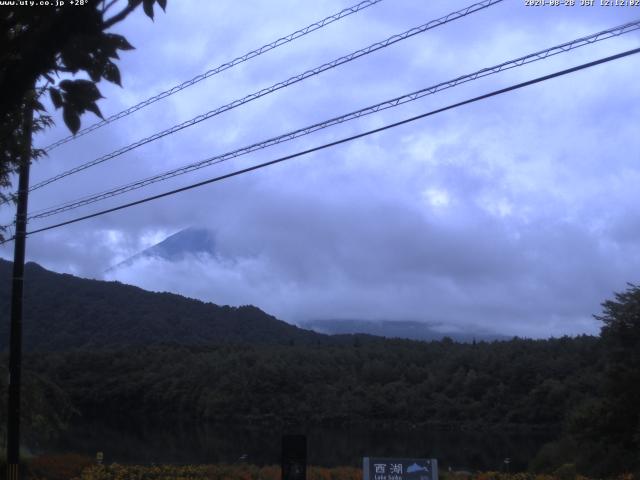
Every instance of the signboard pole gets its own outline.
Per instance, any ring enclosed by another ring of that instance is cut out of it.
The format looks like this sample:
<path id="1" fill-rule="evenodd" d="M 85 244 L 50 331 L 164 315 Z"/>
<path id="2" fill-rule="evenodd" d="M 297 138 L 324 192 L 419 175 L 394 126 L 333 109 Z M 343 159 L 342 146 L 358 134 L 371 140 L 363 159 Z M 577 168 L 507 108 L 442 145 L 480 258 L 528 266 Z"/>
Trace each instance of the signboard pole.
<path id="1" fill-rule="evenodd" d="M 282 473 L 281 480 L 306 480 L 307 454 L 307 440 L 305 435 L 283 435 L 282 440 L 282 458 L 281 463 Z"/>

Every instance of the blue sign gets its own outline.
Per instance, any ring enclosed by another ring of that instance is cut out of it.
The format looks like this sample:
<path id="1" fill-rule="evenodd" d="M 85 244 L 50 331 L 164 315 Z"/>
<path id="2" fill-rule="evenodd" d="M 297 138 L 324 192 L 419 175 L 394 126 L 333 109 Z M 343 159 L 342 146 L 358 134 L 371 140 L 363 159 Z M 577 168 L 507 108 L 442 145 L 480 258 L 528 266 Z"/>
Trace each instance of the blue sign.
<path id="1" fill-rule="evenodd" d="M 384 458 L 364 457 L 363 462 L 363 480 L 438 480 L 437 459 L 393 458 Z"/>

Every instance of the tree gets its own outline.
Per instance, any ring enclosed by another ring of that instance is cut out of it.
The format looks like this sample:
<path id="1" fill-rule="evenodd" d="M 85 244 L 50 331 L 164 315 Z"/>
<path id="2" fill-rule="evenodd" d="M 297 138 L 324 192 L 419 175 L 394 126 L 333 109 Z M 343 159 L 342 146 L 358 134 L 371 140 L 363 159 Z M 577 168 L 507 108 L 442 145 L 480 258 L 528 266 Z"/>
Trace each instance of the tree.
<path id="1" fill-rule="evenodd" d="M 115 62 L 119 57 L 119 52 L 135 48 L 122 36 L 108 31 L 141 5 L 146 15 L 153 19 L 155 2 L 164 10 L 167 0 L 82 0 L 81 5 L 70 5 L 68 1 L 56 7 L 18 6 L 1 8 L 0 18 L 0 188 L 11 187 L 10 176 L 18 170 L 20 154 L 25 151 L 24 114 L 32 109 L 36 112 L 30 131 L 35 132 L 53 124 L 40 101 L 42 95 L 48 93 L 55 108 L 62 109 L 64 122 L 74 134 L 80 129 L 80 116 L 88 111 L 102 118 L 97 102 L 102 97 L 96 84 L 103 79 L 121 85 L 121 75 Z M 32 149 L 30 155 L 32 160 L 44 155 L 44 151 Z M 0 202 L 14 197 L 0 192 Z M 85 73 L 88 79 L 74 77 Z"/>
<path id="2" fill-rule="evenodd" d="M 603 323 L 601 330 L 601 338 L 605 362 L 600 397 L 582 405 L 574 415 L 570 427 L 578 442 L 582 454 L 596 460 L 600 464 L 593 468 L 592 472 L 599 475 L 632 471 L 640 471 L 640 286 L 630 284 L 625 292 L 615 294 L 615 299 L 602 302 L 603 313 L 594 317 Z"/>
<path id="3" fill-rule="evenodd" d="M 141 4 L 149 17 L 153 17 L 154 4 L 158 3 L 163 10 L 166 6 L 166 0 L 128 0 L 125 5 L 117 0 L 79 0 L 73 4 L 59 1 L 54 9 L 52 5 L 18 5 L 3 9 L 0 15 L 0 151 L 0 187 L 11 187 L 10 175 L 19 171 L 12 291 L 7 434 L 7 474 L 10 479 L 18 478 L 20 470 L 19 452 L 20 432 L 21 346 L 22 298 L 29 169 L 30 162 L 45 153 L 32 148 L 32 133 L 53 123 L 39 99 L 47 91 L 55 108 L 62 109 L 65 124 L 74 134 L 80 129 L 80 116 L 88 110 L 102 118 L 97 102 L 102 97 L 96 84 L 103 79 L 120 85 L 120 73 L 113 60 L 118 58 L 118 51 L 133 48 L 123 36 L 106 32 L 110 28 L 120 22 Z M 79 74 L 86 74 L 90 79 L 75 78 Z M 2 202 L 8 197 L 2 193 Z"/>
<path id="4" fill-rule="evenodd" d="M 612 410 L 611 415 L 616 421 L 616 433 L 620 444 L 631 451 L 640 452 L 640 286 L 630 284 L 625 292 L 615 294 L 615 300 L 609 300 L 603 303 L 603 315 L 594 317 L 605 323 L 600 331 L 606 354 L 606 378 L 605 382 L 606 398 Z"/>

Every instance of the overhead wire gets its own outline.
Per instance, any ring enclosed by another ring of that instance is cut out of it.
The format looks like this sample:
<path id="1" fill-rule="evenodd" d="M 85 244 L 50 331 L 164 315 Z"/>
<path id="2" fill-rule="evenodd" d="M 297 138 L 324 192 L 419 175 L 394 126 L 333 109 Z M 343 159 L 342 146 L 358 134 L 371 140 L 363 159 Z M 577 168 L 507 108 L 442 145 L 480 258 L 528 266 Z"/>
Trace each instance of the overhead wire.
<path id="1" fill-rule="evenodd" d="M 277 83 L 210 111 L 126 146 L 37 183 L 30 187 L 31 192 L 54 182 L 119 156 L 134 149 L 196 124 L 247 103 L 321 73 L 339 66 L 419 34 L 485 9 L 505 0 L 484 0 L 449 14 L 383 40 L 329 62 Z"/>
<path id="2" fill-rule="evenodd" d="M 162 181 L 216 164 L 265 148 L 301 137 L 323 129 L 410 102 L 455 86 L 507 70 L 534 62 L 587 45 L 640 29 L 640 19 L 586 36 L 489 67 L 428 87 L 339 116 L 228 152 L 215 156 L 111 189 L 33 212 L 27 219 L 32 220 L 52 216 L 135 190 Z"/>
<path id="3" fill-rule="evenodd" d="M 45 152 L 50 152 L 55 148 L 85 135 L 117 120 L 123 118 L 160 100 L 175 94 L 204 80 L 247 61 L 295 40 L 335 22 L 383 1 L 384 0 L 364 0 L 357 4 L 346 8 L 336 13 L 289 34 L 233 59 L 164 91 L 126 109 L 114 114 L 83 129 L 73 135 L 69 135 L 45 147 Z"/>
<path id="4" fill-rule="evenodd" d="M 325 149 L 345 143 L 406 124 L 431 116 L 509 92 L 582 70 L 640 53 L 640 48 L 636 48 L 613 55 L 539 77 L 462 101 L 390 124 L 308 149 L 288 155 L 266 162 L 212 178 L 172 190 L 114 207 L 27 232 L 27 236 L 68 225 L 99 216 L 121 210 L 186 191 L 246 173 Z M 10 238 L 0 243 L 3 244 L 14 239 Z"/>

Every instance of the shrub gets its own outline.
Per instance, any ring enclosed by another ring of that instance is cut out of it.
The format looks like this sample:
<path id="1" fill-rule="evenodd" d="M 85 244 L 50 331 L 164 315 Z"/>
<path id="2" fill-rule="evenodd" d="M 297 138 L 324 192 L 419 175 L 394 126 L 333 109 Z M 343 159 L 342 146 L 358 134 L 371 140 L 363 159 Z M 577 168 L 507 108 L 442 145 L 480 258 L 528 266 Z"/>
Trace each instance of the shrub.
<path id="1" fill-rule="evenodd" d="M 60 480 L 68 480 L 81 474 L 83 470 L 94 464 L 95 460 L 90 457 L 78 454 L 68 453 L 69 454 L 51 455 L 43 455 L 32 458 L 27 465 L 28 477 L 33 479 Z"/>

